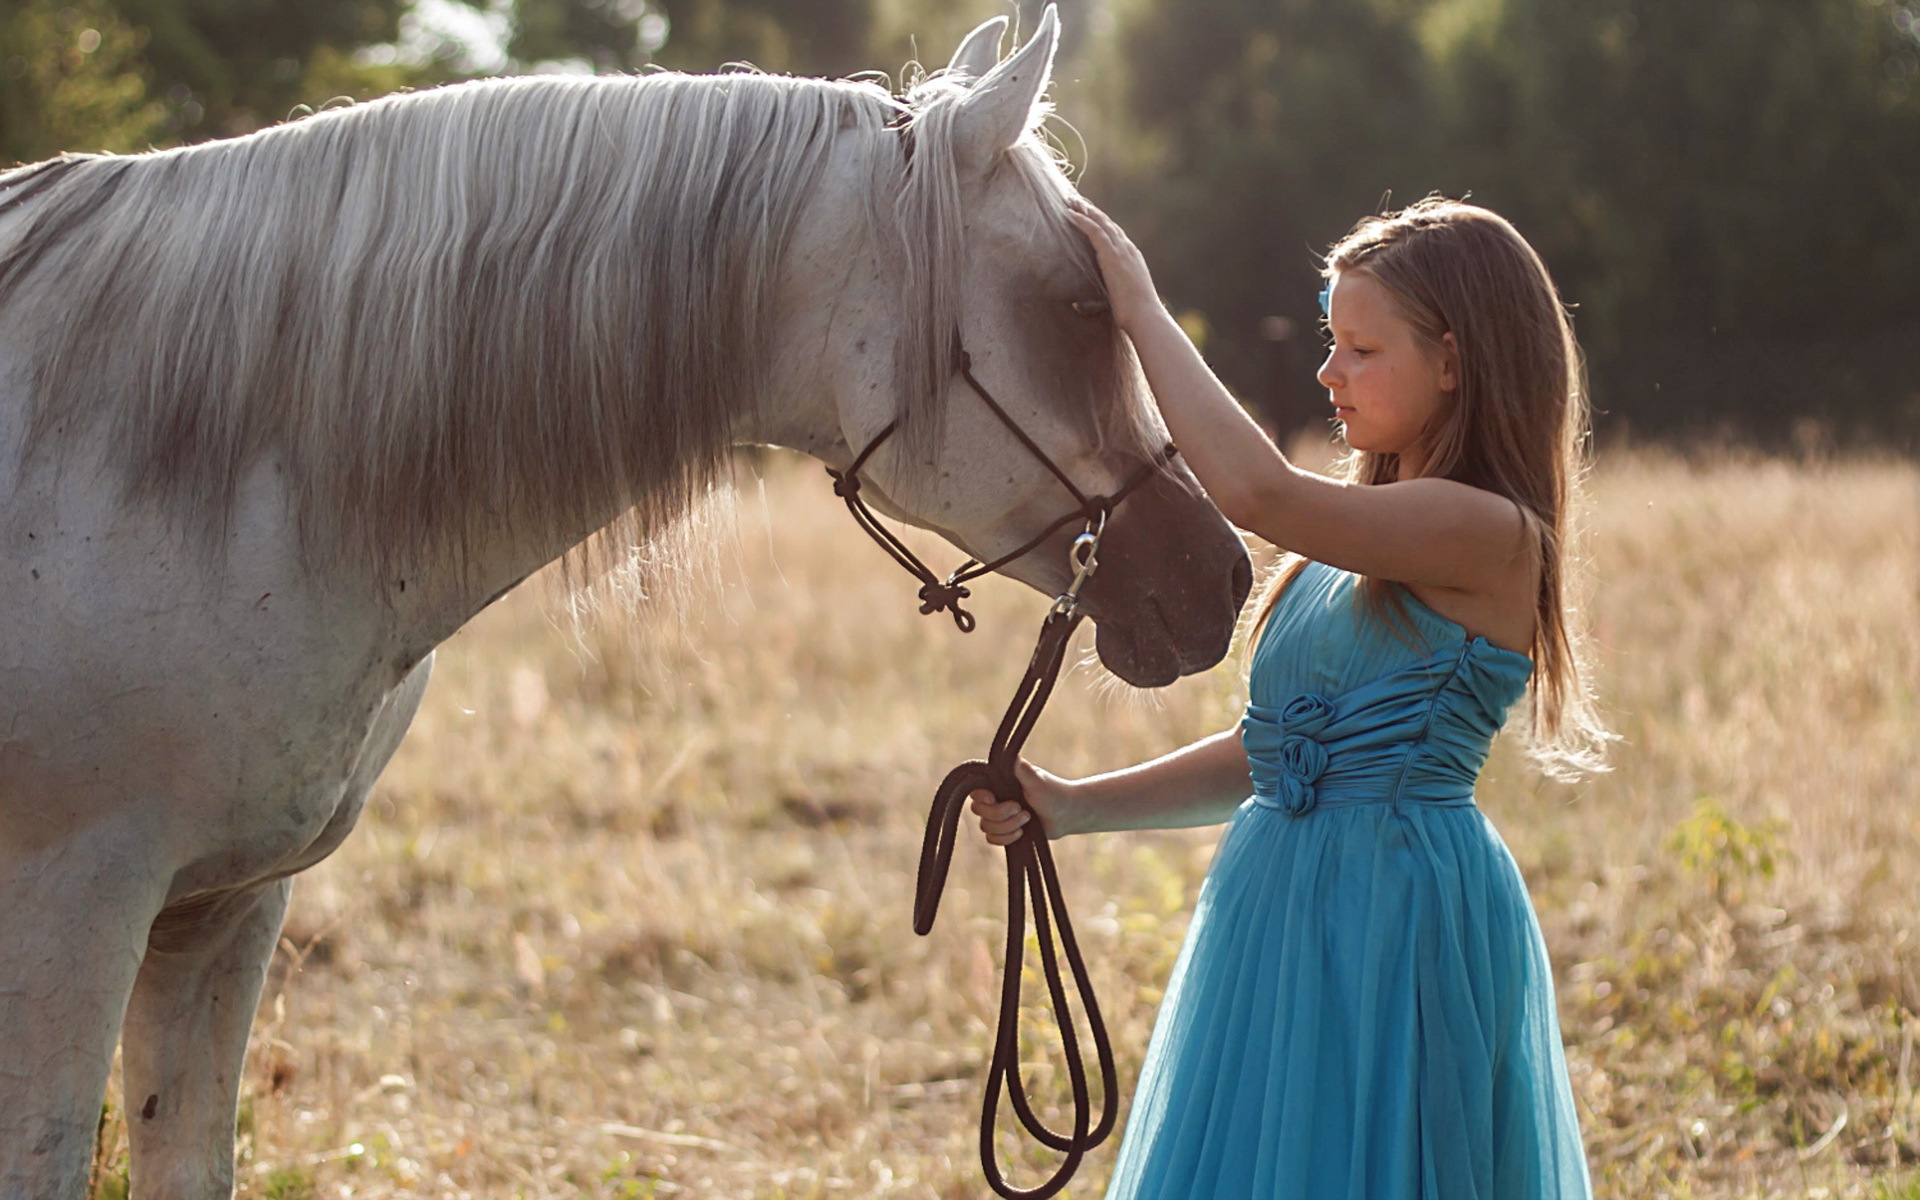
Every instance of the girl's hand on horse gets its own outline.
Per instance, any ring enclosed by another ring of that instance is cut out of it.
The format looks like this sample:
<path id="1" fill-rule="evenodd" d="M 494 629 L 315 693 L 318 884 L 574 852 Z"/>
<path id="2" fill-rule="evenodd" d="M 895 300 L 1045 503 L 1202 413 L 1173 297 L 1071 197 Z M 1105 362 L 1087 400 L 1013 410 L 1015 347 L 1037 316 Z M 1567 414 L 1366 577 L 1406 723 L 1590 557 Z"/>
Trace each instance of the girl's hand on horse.
<path id="1" fill-rule="evenodd" d="M 1145 322 L 1161 310 L 1162 304 L 1154 288 L 1149 269 L 1141 252 L 1113 219 L 1081 196 L 1069 200 L 1068 217 L 1089 240 L 1095 252 L 1108 294 L 1112 317 L 1122 330 L 1130 333 L 1143 327 Z"/>
<path id="2" fill-rule="evenodd" d="M 976 790 L 970 794 L 971 807 L 979 819 L 982 832 L 988 842 L 997 846 L 1009 845 L 1023 837 L 1036 815 L 1040 819 L 1039 831 L 1050 839 L 1056 839 L 1074 831 L 1071 815 L 1074 805 L 1074 782 L 1053 775 L 1034 766 L 1023 758 L 1016 760 L 1015 773 L 1025 795 L 1027 808 L 1016 801 L 998 801 L 990 791 Z"/>

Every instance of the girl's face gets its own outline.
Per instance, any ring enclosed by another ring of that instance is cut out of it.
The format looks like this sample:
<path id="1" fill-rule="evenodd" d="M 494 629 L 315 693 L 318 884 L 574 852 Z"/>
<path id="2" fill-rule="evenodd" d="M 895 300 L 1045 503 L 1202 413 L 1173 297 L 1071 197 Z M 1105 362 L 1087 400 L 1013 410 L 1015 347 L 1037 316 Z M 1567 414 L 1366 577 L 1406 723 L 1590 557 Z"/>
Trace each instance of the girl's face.
<path id="1" fill-rule="evenodd" d="M 1392 293 L 1367 271 L 1354 270 L 1335 273 L 1327 302 L 1332 345 L 1317 377 L 1326 388 L 1348 445 L 1357 450 L 1400 455 L 1403 479 L 1420 474 L 1426 453 L 1419 438 L 1457 391 L 1458 366 L 1457 349 L 1451 332 L 1438 347 L 1423 337 L 1399 313 Z"/>

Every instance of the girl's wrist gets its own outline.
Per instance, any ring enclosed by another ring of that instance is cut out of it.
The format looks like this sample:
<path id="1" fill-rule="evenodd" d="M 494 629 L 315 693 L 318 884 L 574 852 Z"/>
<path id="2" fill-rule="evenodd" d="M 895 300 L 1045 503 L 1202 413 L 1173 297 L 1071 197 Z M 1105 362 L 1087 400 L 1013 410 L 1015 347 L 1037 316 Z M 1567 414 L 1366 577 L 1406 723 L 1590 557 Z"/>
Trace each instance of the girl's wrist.
<path id="1" fill-rule="evenodd" d="M 1124 311 L 1115 309 L 1115 319 L 1122 332 L 1135 341 L 1149 331 L 1162 319 L 1172 319 L 1163 301 L 1155 293 L 1151 299 Z"/>
<path id="2" fill-rule="evenodd" d="M 1093 831 L 1089 825 L 1093 806 L 1088 805 L 1084 781 L 1062 779 L 1054 786 L 1047 824 L 1048 840 L 1058 840 L 1065 837 Z"/>
<path id="3" fill-rule="evenodd" d="M 1155 302 L 1142 314 L 1130 317 L 1123 329 L 1136 344 L 1146 340 L 1156 340 L 1165 336 L 1175 335 L 1184 339 L 1187 335 L 1165 304 L 1156 297 Z"/>

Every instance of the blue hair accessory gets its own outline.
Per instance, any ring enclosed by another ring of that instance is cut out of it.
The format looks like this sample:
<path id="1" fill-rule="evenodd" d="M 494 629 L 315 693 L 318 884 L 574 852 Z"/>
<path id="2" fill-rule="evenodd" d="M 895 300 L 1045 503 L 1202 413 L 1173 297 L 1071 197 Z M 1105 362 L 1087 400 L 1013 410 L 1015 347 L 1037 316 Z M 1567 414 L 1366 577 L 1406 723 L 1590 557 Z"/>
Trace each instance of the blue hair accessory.
<path id="1" fill-rule="evenodd" d="M 1330 303 L 1331 281 L 1328 281 L 1318 293 L 1318 300 L 1320 312 L 1323 319 L 1330 318 Z"/>

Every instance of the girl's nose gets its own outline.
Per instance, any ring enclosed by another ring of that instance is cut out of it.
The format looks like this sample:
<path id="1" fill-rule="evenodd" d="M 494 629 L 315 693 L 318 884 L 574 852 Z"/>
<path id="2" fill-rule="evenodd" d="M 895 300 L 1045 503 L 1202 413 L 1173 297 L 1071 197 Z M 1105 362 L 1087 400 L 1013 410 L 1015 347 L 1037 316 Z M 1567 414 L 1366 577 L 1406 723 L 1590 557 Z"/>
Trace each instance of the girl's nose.
<path id="1" fill-rule="evenodd" d="M 1321 386 L 1331 390 L 1339 386 L 1343 380 L 1342 374 L 1335 369 L 1334 355 L 1330 353 L 1317 372 L 1316 377 Z"/>

